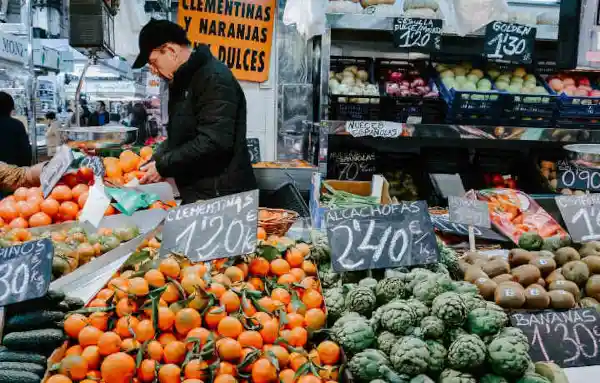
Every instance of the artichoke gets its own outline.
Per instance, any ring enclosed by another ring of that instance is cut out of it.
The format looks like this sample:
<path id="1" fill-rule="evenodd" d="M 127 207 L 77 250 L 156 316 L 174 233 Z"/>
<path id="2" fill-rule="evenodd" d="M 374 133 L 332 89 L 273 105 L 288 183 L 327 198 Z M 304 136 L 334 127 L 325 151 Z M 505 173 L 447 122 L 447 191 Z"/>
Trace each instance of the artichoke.
<path id="1" fill-rule="evenodd" d="M 420 339 L 408 336 L 399 339 L 399 341 L 392 347 L 391 356 L 390 358 L 395 370 L 400 373 L 410 375 L 417 375 L 425 372 L 426 371 L 431 358 L 427 344 Z"/>
<path id="2" fill-rule="evenodd" d="M 519 383 L 552 383 L 550 380 L 543 376 L 536 373 L 527 373 L 516 382 Z"/>
<path id="3" fill-rule="evenodd" d="M 506 324 L 508 320 L 508 316 L 503 312 L 492 310 L 485 308 L 477 308 L 470 312 L 467 317 L 466 327 L 468 332 L 481 336 L 491 335 L 496 333 L 502 329 Z"/>
<path id="4" fill-rule="evenodd" d="M 438 250 L 440 255 L 440 262 L 446 267 L 453 279 L 457 279 L 458 280 L 463 279 L 463 274 L 459 265 L 459 259 L 455 251 L 447 246 L 437 237 Z"/>
<path id="5" fill-rule="evenodd" d="M 477 287 L 473 284 L 465 281 L 454 281 L 452 284 L 453 287 L 452 290 L 457 293 L 462 294 L 468 293 L 467 294 L 479 295 L 479 291 Z"/>
<path id="6" fill-rule="evenodd" d="M 369 315 L 375 310 L 376 300 L 375 294 L 371 288 L 363 286 L 358 286 L 358 287 L 351 289 L 347 294 L 345 298 L 345 305 L 347 310 L 351 310 L 360 313 L 358 314 Z"/>
<path id="7" fill-rule="evenodd" d="M 420 374 L 411 379 L 409 383 L 434 383 L 436 382 L 429 377 L 429 376 L 422 374 Z"/>
<path id="8" fill-rule="evenodd" d="M 351 316 L 350 318 L 346 318 L 348 314 L 338 320 L 331 329 L 331 335 L 332 339 L 347 351 L 351 353 L 356 353 L 366 349 L 375 341 L 375 334 L 373 329 L 365 318 L 361 316 L 355 313 L 348 313 L 351 314 L 356 314 Z"/>
<path id="9" fill-rule="evenodd" d="M 500 311 L 504 312 L 504 309 L 498 305 L 493 302 L 486 301 L 486 304 L 485 308 L 492 310 Z"/>
<path id="10" fill-rule="evenodd" d="M 359 281 L 358 285 L 360 286 L 367 287 L 374 291 L 375 291 L 375 288 L 378 282 L 377 280 L 373 278 L 368 277 Z"/>
<path id="11" fill-rule="evenodd" d="M 458 337 L 465 335 L 469 335 L 463 328 L 459 327 L 454 327 L 456 328 L 451 328 L 446 330 L 444 334 L 444 343 L 448 346 L 454 342 Z"/>
<path id="12" fill-rule="evenodd" d="M 496 375 L 490 374 L 486 374 L 480 378 L 479 383 L 510 383 L 504 378 Z"/>
<path id="13" fill-rule="evenodd" d="M 382 331 L 377 337 L 377 342 L 378 348 L 382 351 L 387 355 L 390 355 L 393 346 L 398 340 L 398 339 L 393 333 L 386 331 Z"/>
<path id="14" fill-rule="evenodd" d="M 420 300 L 414 299 L 410 299 L 405 302 L 412 308 L 416 315 L 418 321 L 422 320 L 426 316 L 430 315 L 430 311 L 428 307 L 422 302 Z"/>
<path id="15" fill-rule="evenodd" d="M 481 365 L 485 361 L 486 355 L 486 345 L 477 335 L 461 335 L 450 346 L 448 352 L 448 363 L 451 368 L 458 370 L 472 369 Z"/>
<path id="16" fill-rule="evenodd" d="M 488 347 L 488 359 L 493 371 L 497 374 L 504 377 L 518 377 L 523 375 L 528 368 L 530 363 L 530 358 L 527 351 L 523 347 L 510 342 L 509 340 L 515 338 L 509 338 L 501 337 L 493 340 Z"/>
<path id="17" fill-rule="evenodd" d="M 457 293 L 451 292 L 446 292 L 435 298 L 432 304 L 432 310 L 431 308 L 432 315 L 436 316 L 445 322 L 444 323 L 450 326 L 461 326 L 464 322 L 466 318 L 466 308 L 461 298 Z"/>
<path id="18" fill-rule="evenodd" d="M 390 362 L 384 353 L 379 350 L 371 349 L 366 349 L 353 356 L 348 363 L 347 366 L 353 377 L 363 381 L 369 381 L 375 379 L 383 379 L 391 381 L 400 381 L 400 377 L 390 368 Z"/>
<path id="19" fill-rule="evenodd" d="M 408 281 L 407 287 L 411 292 L 417 284 L 429 278 L 435 277 L 436 275 L 435 273 L 427 269 L 423 268 L 415 268 L 410 271 L 407 277 Z"/>
<path id="20" fill-rule="evenodd" d="M 517 347 L 521 348 L 527 352 L 529 351 L 529 342 L 527 337 L 520 328 L 513 327 L 505 327 L 498 332 L 490 341 L 490 342 L 496 339 L 503 339 L 508 342 Z"/>
<path id="21" fill-rule="evenodd" d="M 430 305 L 437 296 L 451 289 L 451 280 L 445 275 L 437 275 L 434 277 L 428 278 L 416 284 L 413 289 L 413 296 L 422 302 L 427 305 Z"/>
<path id="22" fill-rule="evenodd" d="M 325 265 L 319 267 L 319 277 L 322 285 L 325 289 L 334 287 L 340 279 L 340 274 L 334 272 L 330 266 L 325 267 Z"/>
<path id="23" fill-rule="evenodd" d="M 376 285 L 375 290 L 377 300 L 380 304 L 384 304 L 389 302 L 394 299 L 401 299 L 406 297 L 405 285 L 401 277 L 391 277 L 380 280 Z"/>
<path id="24" fill-rule="evenodd" d="M 343 315 L 345 308 L 345 299 L 342 287 L 335 287 L 337 288 L 326 289 L 323 294 L 326 308 L 327 310 L 327 315 L 331 318 L 336 319 Z"/>
<path id="25" fill-rule="evenodd" d="M 378 310 L 377 315 L 379 318 L 379 324 L 386 330 L 390 331 L 395 334 L 400 335 L 404 334 L 408 328 L 413 326 L 416 324 L 417 318 L 415 312 L 406 301 L 399 300 L 397 301 L 393 301 L 383 306 Z"/>
<path id="26" fill-rule="evenodd" d="M 406 336 L 410 336 L 421 339 L 424 339 L 424 336 L 421 328 L 417 326 L 413 327 L 409 327 L 405 332 L 404 335 Z"/>
<path id="27" fill-rule="evenodd" d="M 465 293 L 461 293 L 459 294 L 464 303 L 467 310 L 467 313 L 469 313 L 473 310 L 479 308 L 485 308 L 486 306 L 486 302 L 479 294 Z"/>
<path id="28" fill-rule="evenodd" d="M 428 370 L 432 375 L 436 375 L 440 373 L 444 368 L 445 362 L 447 355 L 447 351 L 445 347 L 441 343 L 431 340 L 424 341 L 427 345 L 430 356 Z"/>
<path id="29" fill-rule="evenodd" d="M 430 339 L 437 339 L 442 337 L 444 333 L 444 322 L 440 319 L 434 316 L 427 316 L 421 320 L 420 327 L 422 331 L 423 337 Z"/>
<path id="30" fill-rule="evenodd" d="M 442 372 L 438 381 L 440 383 L 477 383 L 477 380 L 470 374 L 450 369 L 447 369 Z"/>

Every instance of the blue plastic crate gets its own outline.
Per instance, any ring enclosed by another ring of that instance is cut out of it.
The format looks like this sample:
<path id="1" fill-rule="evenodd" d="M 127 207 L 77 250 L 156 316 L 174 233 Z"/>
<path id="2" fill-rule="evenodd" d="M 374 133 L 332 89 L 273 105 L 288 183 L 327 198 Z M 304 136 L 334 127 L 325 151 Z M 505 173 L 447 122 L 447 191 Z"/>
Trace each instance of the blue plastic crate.
<path id="1" fill-rule="evenodd" d="M 503 97 L 502 124 L 513 126 L 538 126 L 549 127 L 555 125 L 558 111 L 558 97 L 554 91 L 549 87 L 545 81 L 536 74 L 536 86 L 542 86 L 550 93 L 546 95 L 524 94 L 518 94 L 502 91 Z"/>
<path id="2" fill-rule="evenodd" d="M 558 97 L 559 109 L 559 117 L 571 117 L 594 118 L 600 118 L 600 97 L 569 96 L 562 92 Z"/>
<path id="3" fill-rule="evenodd" d="M 448 107 L 446 116 L 446 120 L 450 123 L 486 124 L 493 123 L 497 123 L 501 115 L 502 109 L 502 93 L 498 92 L 458 91 L 454 89 L 448 89 L 438 77 L 436 82 L 440 91 L 440 94 L 445 101 Z"/>

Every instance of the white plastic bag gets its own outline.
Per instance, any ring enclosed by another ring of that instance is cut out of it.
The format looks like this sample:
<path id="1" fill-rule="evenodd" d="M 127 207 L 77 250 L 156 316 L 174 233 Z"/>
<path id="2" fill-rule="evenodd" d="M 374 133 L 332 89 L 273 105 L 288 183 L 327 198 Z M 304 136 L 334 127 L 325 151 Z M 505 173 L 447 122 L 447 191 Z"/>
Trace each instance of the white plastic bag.
<path id="1" fill-rule="evenodd" d="M 115 18 L 115 31 L 118 31 L 118 38 L 115 39 L 115 50 L 117 55 L 125 58 L 128 62 L 133 63 L 139 52 L 138 41 L 138 37 L 142 27 L 148 22 L 150 18 L 144 11 L 143 3 L 136 1 L 122 1 L 120 4 L 120 9 Z"/>
<path id="2" fill-rule="evenodd" d="M 295 24 L 298 31 L 307 40 L 314 36 L 323 34 L 325 31 L 327 0 L 288 0 L 284 10 L 283 21 L 285 25 Z"/>
<path id="3" fill-rule="evenodd" d="M 439 0 L 439 5 L 447 25 L 459 35 L 463 36 L 474 32 L 493 21 L 508 21 L 509 8 L 506 0 Z"/>

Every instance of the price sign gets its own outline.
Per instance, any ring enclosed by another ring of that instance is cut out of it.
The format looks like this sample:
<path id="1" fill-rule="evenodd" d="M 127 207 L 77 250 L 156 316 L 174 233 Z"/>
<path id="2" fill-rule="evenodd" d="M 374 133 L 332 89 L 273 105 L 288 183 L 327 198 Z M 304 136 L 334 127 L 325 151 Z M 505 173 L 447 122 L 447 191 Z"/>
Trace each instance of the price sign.
<path id="1" fill-rule="evenodd" d="M 518 327 L 527 335 L 530 345 L 529 354 L 534 362 L 543 361 L 551 361 L 564 368 L 598 365 L 600 364 L 600 314 L 593 308 L 584 308 L 558 312 L 548 310 L 532 313 L 517 313 L 510 316 L 512 325 Z"/>
<path id="2" fill-rule="evenodd" d="M 329 162 L 328 167 L 333 173 L 328 178 L 332 179 L 358 181 L 366 181 L 371 180 L 376 171 L 376 160 L 375 153 L 362 152 L 356 151 L 350 151 L 348 152 L 333 152 L 329 154 L 328 159 Z"/>
<path id="3" fill-rule="evenodd" d="M 488 58 L 504 60 L 514 62 L 531 63 L 533 54 L 536 34 L 536 28 L 524 25 L 499 21 L 493 21 L 486 26 L 484 42 L 484 53 Z"/>
<path id="4" fill-rule="evenodd" d="M 169 210 L 163 230 L 163 240 L 160 253 L 160 257 L 166 257 L 172 252 L 180 253 L 195 261 L 206 261 L 214 259 L 232 257 L 252 253 L 256 247 L 257 238 L 258 190 L 254 190 L 224 197 L 181 206 L 178 208 Z"/>
<path id="5" fill-rule="evenodd" d="M 559 196 L 555 197 L 556 203 L 567 226 L 570 235 L 573 241 L 578 243 L 596 240 L 600 240 L 600 194 L 590 194 L 582 196 Z"/>
<path id="6" fill-rule="evenodd" d="M 462 236 L 468 236 L 469 232 L 468 229 L 468 225 L 454 222 L 451 222 L 448 214 L 431 214 L 430 216 L 434 227 L 442 232 Z M 474 226 L 473 229 L 475 237 L 490 240 L 492 241 L 505 242 L 509 241 L 508 238 L 496 232 L 489 228 Z"/>
<path id="7" fill-rule="evenodd" d="M 402 17 L 394 19 L 393 30 L 393 37 L 395 46 L 413 51 L 427 52 L 437 52 L 441 50 L 441 41 L 443 20 L 439 19 L 412 18 Z"/>
<path id="8" fill-rule="evenodd" d="M 84 157 L 80 164 L 80 167 L 86 167 L 91 168 L 94 174 L 94 176 L 100 177 L 104 177 L 105 173 L 105 168 L 103 162 L 101 158 L 96 156 L 87 156 L 85 157 Z"/>
<path id="9" fill-rule="evenodd" d="M 251 162 L 253 164 L 257 163 L 261 161 L 260 148 L 260 142 L 258 138 L 247 138 L 247 145 L 250 156 Z"/>
<path id="10" fill-rule="evenodd" d="M 346 132 L 355 137 L 371 137 L 394 138 L 399 137 L 403 131 L 403 124 L 385 121 L 346 121 L 345 126 Z"/>
<path id="11" fill-rule="evenodd" d="M 425 200 L 389 205 L 366 206 L 354 208 L 329 210 L 326 216 L 327 232 L 332 254 L 332 268 L 337 272 L 427 264 L 438 262 L 438 256 L 436 240 Z"/>
<path id="12" fill-rule="evenodd" d="M 20 245 L 4 248 L 0 248 L 0 306 L 3 306 L 27 300 L 38 298 L 46 294 L 51 280 L 51 275 L 52 261 L 54 253 L 54 248 L 50 239 L 45 239 L 37 241 L 31 241 Z"/>
<path id="13" fill-rule="evenodd" d="M 489 212 L 487 202 L 452 196 L 448 196 L 449 208 L 449 215 L 450 221 L 467 225 L 476 226 L 487 228 L 491 227 Z"/>
<path id="14" fill-rule="evenodd" d="M 69 168 L 74 158 L 72 151 L 68 146 L 64 145 L 59 147 L 54 157 L 46 164 L 42 170 L 40 177 L 41 184 L 44 197 L 45 198 L 49 195 L 54 187 Z"/>
<path id="15" fill-rule="evenodd" d="M 600 191 L 600 170 L 582 167 L 572 164 L 567 161 L 559 161 L 557 164 L 557 188 L 561 189 L 565 188 L 590 191 L 592 192 L 596 192 Z"/>

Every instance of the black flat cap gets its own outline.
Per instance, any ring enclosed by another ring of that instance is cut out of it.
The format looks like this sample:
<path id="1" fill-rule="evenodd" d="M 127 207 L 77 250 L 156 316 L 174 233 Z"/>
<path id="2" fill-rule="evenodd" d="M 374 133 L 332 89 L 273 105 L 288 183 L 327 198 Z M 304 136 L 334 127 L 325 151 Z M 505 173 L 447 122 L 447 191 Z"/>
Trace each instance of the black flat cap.
<path id="1" fill-rule="evenodd" d="M 140 52 L 133 65 L 132 68 L 136 69 L 145 66 L 148 62 L 150 54 L 155 49 L 167 43 L 173 43 L 183 45 L 188 45 L 190 44 L 185 31 L 182 27 L 175 23 L 165 20 L 152 19 L 141 29 L 139 36 L 139 48 Z"/>

